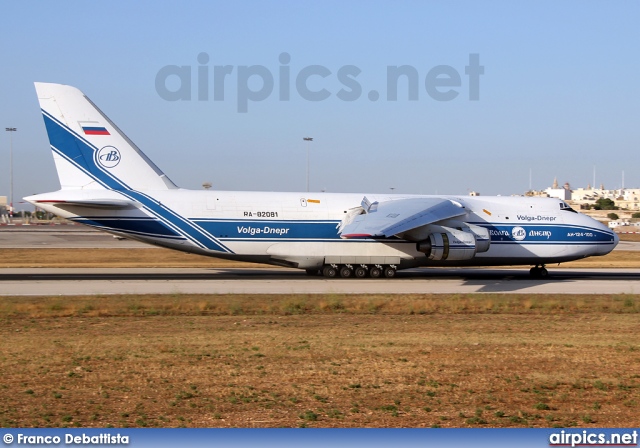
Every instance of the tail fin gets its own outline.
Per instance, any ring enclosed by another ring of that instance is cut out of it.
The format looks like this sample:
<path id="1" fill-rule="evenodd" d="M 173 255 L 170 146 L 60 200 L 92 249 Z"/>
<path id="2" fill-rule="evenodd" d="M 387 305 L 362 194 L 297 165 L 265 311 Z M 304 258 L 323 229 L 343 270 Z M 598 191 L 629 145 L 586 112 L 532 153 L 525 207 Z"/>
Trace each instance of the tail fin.
<path id="1" fill-rule="evenodd" d="M 36 89 L 62 189 L 158 190 L 175 189 L 176 185 L 130 140 L 81 91 L 71 86 L 47 83 L 35 83 Z"/>

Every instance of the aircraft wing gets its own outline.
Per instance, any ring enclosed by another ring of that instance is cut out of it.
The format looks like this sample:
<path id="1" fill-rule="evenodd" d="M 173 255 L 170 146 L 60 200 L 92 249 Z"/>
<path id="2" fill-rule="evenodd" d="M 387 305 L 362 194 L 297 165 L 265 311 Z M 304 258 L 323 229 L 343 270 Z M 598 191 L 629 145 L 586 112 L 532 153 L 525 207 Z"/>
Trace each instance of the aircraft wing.
<path id="1" fill-rule="evenodd" d="M 410 198 L 370 203 L 365 196 L 362 203 L 362 208 L 365 213 L 357 215 L 348 223 L 344 223 L 340 231 L 340 237 L 345 238 L 389 237 L 426 225 L 436 223 L 440 221 L 464 215 L 466 211 L 462 205 L 454 201 L 441 198 Z"/>

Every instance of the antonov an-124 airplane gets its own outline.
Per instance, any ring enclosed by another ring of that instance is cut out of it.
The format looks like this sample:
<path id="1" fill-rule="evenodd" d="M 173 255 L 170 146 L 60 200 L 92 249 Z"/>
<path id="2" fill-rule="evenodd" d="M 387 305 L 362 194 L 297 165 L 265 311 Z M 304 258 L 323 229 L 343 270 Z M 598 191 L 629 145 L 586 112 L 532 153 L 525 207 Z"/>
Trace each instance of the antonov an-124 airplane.
<path id="1" fill-rule="evenodd" d="M 618 243 L 618 237 L 601 223 L 575 211 L 562 200 L 550 198 L 375 194 L 355 194 L 190 190 L 179 188 L 92 102 L 77 88 L 61 84 L 35 83 L 61 187 L 58 191 L 30 196 L 25 199 L 34 205 L 64 218 L 120 236 L 163 247 L 202 255 L 305 269 L 308 274 L 329 277 L 394 277 L 399 269 L 430 266 L 532 265 L 531 276 L 542 277 L 549 275 L 544 265 L 608 254 Z"/>

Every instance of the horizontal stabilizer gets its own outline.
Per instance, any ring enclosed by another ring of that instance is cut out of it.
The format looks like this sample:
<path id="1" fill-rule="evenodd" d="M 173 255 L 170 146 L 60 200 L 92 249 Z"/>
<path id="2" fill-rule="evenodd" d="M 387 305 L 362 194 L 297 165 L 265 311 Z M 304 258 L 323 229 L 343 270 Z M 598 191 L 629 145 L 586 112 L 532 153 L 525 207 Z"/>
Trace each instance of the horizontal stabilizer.
<path id="1" fill-rule="evenodd" d="M 42 199 L 44 200 L 37 200 L 32 202 L 35 204 L 48 204 L 56 206 L 66 206 L 85 207 L 96 208 L 119 209 L 137 208 L 139 205 L 137 202 L 117 199 L 94 199 L 72 200 Z"/>

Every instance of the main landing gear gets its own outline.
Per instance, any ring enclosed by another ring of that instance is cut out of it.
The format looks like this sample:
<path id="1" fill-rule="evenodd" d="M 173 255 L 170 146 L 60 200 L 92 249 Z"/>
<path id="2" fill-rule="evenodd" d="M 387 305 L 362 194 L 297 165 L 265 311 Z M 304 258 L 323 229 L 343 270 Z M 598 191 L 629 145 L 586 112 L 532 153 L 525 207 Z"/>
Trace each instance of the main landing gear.
<path id="1" fill-rule="evenodd" d="M 384 276 L 386 278 L 395 278 L 397 271 L 397 267 L 394 265 L 355 265 L 345 264 L 343 265 L 327 264 L 321 270 L 311 269 L 306 270 L 308 275 L 317 275 L 321 273 L 325 278 L 335 278 L 339 277 L 344 278 L 379 278 Z"/>
<path id="2" fill-rule="evenodd" d="M 530 271 L 530 276 L 534 278 L 548 278 L 549 274 L 548 270 L 544 267 L 544 263 L 543 265 L 535 265 L 537 266 L 531 268 Z"/>

